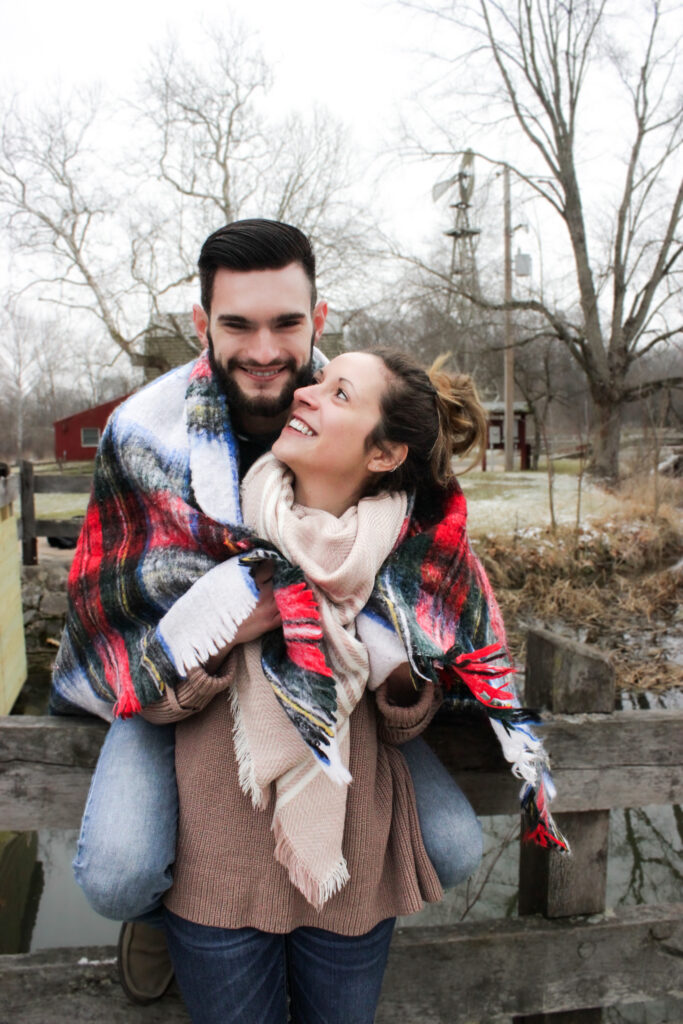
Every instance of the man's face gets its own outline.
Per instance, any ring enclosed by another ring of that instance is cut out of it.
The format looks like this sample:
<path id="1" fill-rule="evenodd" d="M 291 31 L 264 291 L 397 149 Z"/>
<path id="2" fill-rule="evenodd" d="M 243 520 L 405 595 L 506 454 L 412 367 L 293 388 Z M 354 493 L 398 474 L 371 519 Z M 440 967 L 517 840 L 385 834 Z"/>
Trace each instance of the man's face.
<path id="1" fill-rule="evenodd" d="M 302 267 L 294 263 L 278 270 L 233 271 L 222 268 L 217 271 L 214 281 L 210 318 L 199 305 L 193 308 L 195 327 L 202 342 L 208 345 L 214 371 L 228 398 L 231 413 L 244 429 L 257 433 L 276 430 L 284 421 L 295 388 L 306 381 L 309 370 L 312 346 L 322 335 L 327 309 L 322 301 L 312 311 L 310 284 Z"/>

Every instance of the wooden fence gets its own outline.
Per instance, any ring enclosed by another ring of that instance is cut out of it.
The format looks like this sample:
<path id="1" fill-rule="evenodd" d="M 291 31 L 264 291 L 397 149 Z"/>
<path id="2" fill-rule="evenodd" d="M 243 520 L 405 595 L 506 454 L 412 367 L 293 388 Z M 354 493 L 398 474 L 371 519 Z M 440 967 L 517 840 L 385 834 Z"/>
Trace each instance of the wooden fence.
<path id="1" fill-rule="evenodd" d="M 41 493 L 81 494 L 90 492 L 92 484 L 92 472 L 76 475 L 64 473 L 44 474 L 36 474 L 32 461 L 22 460 L 20 467 L 21 515 L 20 534 L 22 542 L 22 559 L 24 565 L 37 565 L 37 537 L 77 538 L 81 528 L 80 518 L 68 519 L 58 519 L 36 518 L 35 495 Z"/>
<path id="2" fill-rule="evenodd" d="M 663 993 L 683 999 L 683 904 L 641 906 L 605 912 L 609 809 L 682 802 L 683 790 L 683 711 L 614 711 L 614 685 L 610 668 L 600 653 L 540 630 L 528 637 L 527 702 L 546 707 L 543 732 L 552 757 L 558 796 L 555 805 L 558 822 L 571 839 L 574 856 L 566 858 L 523 844 L 520 854 L 519 918 L 400 930 L 393 943 L 378 1016 L 378 1024 L 446 1024 L 514 1021 L 518 1024 L 594 1024 L 602 1019 L 602 1007 L 661 998 Z M 0 829 L 77 828 L 90 777 L 107 726 L 94 720 L 17 717 L 0 720 Z M 124 1022 L 188 1021 L 177 993 L 150 1007 L 130 1007 L 115 980 L 115 950 L 100 947 L 56 950 L 0 957 L 0 1023 Z M 426 736 L 481 815 L 516 813 L 519 785 L 503 762 L 487 723 L 464 720 L 457 730 L 452 723 L 434 722 Z"/>
<path id="3" fill-rule="evenodd" d="M 22 609 L 20 567 L 17 544 L 17 522 L 13 506 L 18 498 L 17 477 L 0 477 L 0 579 L 2 583 L 2 594 L 0 602 L 0 714 L 8 714 L 26 679 L 27 668 Z"/>

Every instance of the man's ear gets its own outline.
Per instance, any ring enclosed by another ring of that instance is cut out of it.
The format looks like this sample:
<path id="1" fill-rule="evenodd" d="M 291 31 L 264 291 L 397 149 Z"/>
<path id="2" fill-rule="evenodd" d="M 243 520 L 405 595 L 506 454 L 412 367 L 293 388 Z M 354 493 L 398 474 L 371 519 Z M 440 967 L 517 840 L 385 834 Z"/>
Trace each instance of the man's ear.
<path id="1" fill-rule="evenodd" d="M 408 453 L 408 448 L 406 443 L 386 443 L 383 449 L 376 445 L 372 450 L 367 466 L 368 471 L 378 473 L 392 472 L 405 461 Z"/>
<path id="2" fill-rule="evenodd" d="M 196 333 L 204 349 L 208 347 L 208 340 L 206 332 L 209 325 L 209 320 L 207 315 L 202 306 L 194 303 L 192 311 L 193 322 Z"/>
<path id="3" fill-rule="evenodd" d="M 328 306 L 326 302 L 321 300 L 315 305 L 313 312 L 313 317 L 314 333 L 313 344 L 317 344 L 323 332 L 328 312 Z"/>

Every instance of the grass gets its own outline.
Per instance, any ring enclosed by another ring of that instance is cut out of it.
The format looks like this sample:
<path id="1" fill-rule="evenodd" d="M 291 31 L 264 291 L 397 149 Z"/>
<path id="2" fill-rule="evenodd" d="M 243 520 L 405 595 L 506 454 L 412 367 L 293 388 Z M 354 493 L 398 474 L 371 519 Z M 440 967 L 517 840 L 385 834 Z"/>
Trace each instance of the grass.
<path id="1" fill-rule="evenodd" d="M 522 662 L 526 631 L 530 625 L 543 625 L 604 649 L 613 663 L 618 689 L 661 691 L 683 686 L 683 643 L 681 639 L 679 603 L 683 573 L 674 564 L 680 559 L 683 543 L 679 508 L 663 505 L 658 516 L 623 498 L 621 513 L 579 529 L 560 527 L 554 535 L 541 529 L 527 535 L 482 537 L 475 547 L 489 574 L 507 624 L 511 651 L 515 660 Z"/>

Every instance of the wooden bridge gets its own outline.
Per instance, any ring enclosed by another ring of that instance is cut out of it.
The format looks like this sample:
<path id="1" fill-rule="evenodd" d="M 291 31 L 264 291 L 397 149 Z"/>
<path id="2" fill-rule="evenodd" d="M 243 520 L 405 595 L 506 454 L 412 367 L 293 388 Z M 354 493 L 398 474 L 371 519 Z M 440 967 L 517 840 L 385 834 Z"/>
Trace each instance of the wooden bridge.
<path id="1" fill-rule="evenodd" d="M 395 935 L 378 1015 L 378 1024 L 466 1024 L 515 1021 L 530 1024 L 595 1024 L 602 1019 L 602 1007 L 649 1001 L 668 993 L 683 1015 L 683 903 L 605 910 L 609 809 L 680 803 L 683 797 L 683 711 L 614 711 L 614 684 L 609 664 L 600 653 L 540 630 L 529 635 L 526 703 L 547 708 L 543 733 L 551 756 L 559 795 L 554 805 L 559 823 L 573 843 L 572 859 L 524 845 L 520 853 L 520 917 L 448 926 L 407 928 Z M 92 770 L 107 726 L 94 720 L 17 717 L 0 718 L 0 829 L 77 828 Z M 176 992 L 148 1008 L 129 1005 L 116 981 L 114 949 L 99 947 L 55 950 L 0 957 L 0 1024 L 187 1022 L 188 1016 Z M 519 782 L 512 778 L 486 722 L 463 721 L 455 735 L 453 725 L 433 724 L 426 735 L 481 815 L 506 814 L 517 811 Z"/>

